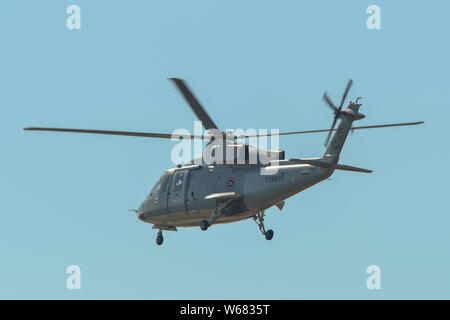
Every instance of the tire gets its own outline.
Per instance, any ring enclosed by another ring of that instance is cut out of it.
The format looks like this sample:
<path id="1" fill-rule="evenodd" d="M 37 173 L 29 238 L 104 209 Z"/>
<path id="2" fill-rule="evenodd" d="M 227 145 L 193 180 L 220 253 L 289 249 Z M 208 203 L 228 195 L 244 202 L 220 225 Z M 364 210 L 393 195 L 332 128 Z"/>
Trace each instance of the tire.
<path id="1" fill-rule="evenodd" d="M 266 240 L 270 240 L 272 239 L 274 234 L 273 230 L 269 229 L 265 234 L 265 236 Z"/>
<path id="2" fill-rule="evenodd" d="M 164 240 L 163 237 L 164 236 L 157 236 L 156 240 L 156 244 L 160 246 L 161 245 L 162 245 Z"/>
<path id="3" fill-rule="evenodd" d="M 209 227 L 210 226 L 208 221 L 204 220 L 202 220 L 200 224 L 200 227 L 202 231 L 206 231 Z"/>

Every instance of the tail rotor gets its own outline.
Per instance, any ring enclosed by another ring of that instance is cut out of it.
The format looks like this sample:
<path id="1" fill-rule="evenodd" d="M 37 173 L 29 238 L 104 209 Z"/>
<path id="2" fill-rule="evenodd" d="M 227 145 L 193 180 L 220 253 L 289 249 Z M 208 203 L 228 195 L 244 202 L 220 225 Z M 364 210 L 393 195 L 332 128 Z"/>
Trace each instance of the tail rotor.
<path id="1" fill-rule="evenodd" d="M 353 83 L 353 79 L 349 79 L 349 81 L 342 97 L 341 103 L 340 103 L 339 107 L 336 107 L 328 95 L 326 91 L 325 94 L 324 92 L 323 99 L 328 106 L 333 110 L 334 116 L 334 117 L 330 131 L 329 130 L 325 143 L 326 148 L 328 146 L 331 135 L 334 130 L 337 121 L 343 113 L 342 110 L 345 100 L 351 87 Z"/>

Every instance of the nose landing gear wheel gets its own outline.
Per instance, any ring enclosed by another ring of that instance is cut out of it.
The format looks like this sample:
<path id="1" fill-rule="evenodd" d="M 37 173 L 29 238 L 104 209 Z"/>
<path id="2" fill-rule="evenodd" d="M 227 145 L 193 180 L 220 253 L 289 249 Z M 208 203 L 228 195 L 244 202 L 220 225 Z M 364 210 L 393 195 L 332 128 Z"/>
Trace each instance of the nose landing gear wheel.
<path id="1" fill-rule="evenodd" d="M 164 239 L 162 235 L 162 231 L 159 231 L 157 236 L 156 239 L 156 244 L 160 246 L 161 245 L 163 244 Z"/>
<path id="2" fill-rule="evenodd" d="M 207 220 L 203 220 L 202 222 L 201 220 L 200 226 L 201 230 L 206 231 L 209 227 L 210 225 L 208 221 Z"/>
<path id="3" fill-rule="evenodd" d="M 273 230 L 269 229 L 264 235 L 265 235 L 266 240 L 270 240 L 272 239 L 274 234 Z"/>

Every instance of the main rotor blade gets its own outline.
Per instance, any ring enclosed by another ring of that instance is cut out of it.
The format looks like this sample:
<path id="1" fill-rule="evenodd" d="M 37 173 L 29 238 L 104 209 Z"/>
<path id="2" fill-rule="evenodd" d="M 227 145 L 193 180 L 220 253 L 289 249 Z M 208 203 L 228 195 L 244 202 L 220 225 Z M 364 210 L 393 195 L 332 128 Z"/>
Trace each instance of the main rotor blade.
<path id="1" fill-rule="evenodd" d="M 138 132 L 122 131 L 100 130 L 82 129 L 60 128 L 36 127 L 27 127 L 23 130 L 32 131 L 44 131 L 63 132 L 82 133 L 99 134 L 114 135 L 131 136 L 140 137 L 163 138 L 168 139 L 175 138 L 179 138 L 181 137 L 185 139 L 207 139 L 208 137 L 203 136 L 185 135 L 181 135 L 162 133 Z"/>
<path id="2" fill-rule="evenodd" d="M 415 125 L 424 124 L 424 121 L 420 121 L 416 122 L 400 123 L 392 124 L 374 125 L 366 126 L 362 126 L 354 127 L 350 128 L 353 130 L 360 129 L 362 129 L 378 128 L 387 127 L 404 126 Z"/>
<path id="3" fill-rule="evenodd" d="M 350 89 L 353 83 L 353 80 L 351 79 L 349 79 L 349 81 L 347 85 L 346 89 L 343 95 L 340 106 L 339 105 L 339 109 L 342 109 L 342 107 L 344 103 Z"/>
<path id="4" fill-rule="evenodd" d="M 43 131 L 64 132 L 81 133 L 100 134 L 113 135 L 132 136 L 139 137 L 162 138 L 170 139 L 172 138 L 197 139 L 204 139 L 206 140 L 211 138 L 211 136 L 178 135 L 174 135 L 165 133 L 137 132 L 125 131 L 99 130 L 83 129 L 59 128 L 42 127 L 27 127 L 22 130 L 31 131 Z M 338 129 L 321 129 L 319 130 L 298 131 L 290 132 L 273 133 L 252 135 L 245 135 L 237 136 L 238 139 L 247 138 L 269 136 L 291 135 L 298 134 L 329 132 L 335 131 Z M 352 127 L 351 130 L 364 129 L 377 128 L 401 126 L 417 125 L 425 123 L 422 121 L 417 122 L 401 123 L 392 124 L 372 125 L 368 126 Z"/>
<path id="5" fill-rule="evenodd" d="M 326 91 L 323 96 L 323 99 L 332 110 L 335 111 L 337 110 L 337 108 L 331 100 L 328 95 Z"/>
<path id="6" fill-rule="evenodd" d="M 330 132 L 338 130 L 336 129 L 322 129 L 318 130 L 296 131 L 289 132 L 273 133 L 262 134 L 250 135 L 244 135 L 235 137 L 239 139 L 246 138 L 260 137 L 267 136 L 278 136 L 285 135 L 304 134 L 311 133 Z M 365 129 L 376 128 L 391 127 L 402 126 L 417 125 L 422 124 L 425 122 L 423 121 L 420 121 L 416 122 L 400 123 L 392 124 L 388 124 L 376 125 L 366 126 L 352 127 L 351 130 Z"/>
<path id="7" fill-rule="evenodd" d="M 188 87 L 184 80 L 177 78 L 170 78 L 169 80 L 173 81 L 197 117 L 201 121 L 206 130 L 213 129 L 218 129 L 217 125 L 213 121 L 199 102 L 192 92 Z"/>
<path id="8" fill-rule="evenodd" d="M 334 117 L 334 118 L 330 131 L 328 133 L 327 137 L 325 141 L 325 147 L 327 147 L 333 130 L 334 130 L 336 123 L 338 119 L 338 117 Z"/>

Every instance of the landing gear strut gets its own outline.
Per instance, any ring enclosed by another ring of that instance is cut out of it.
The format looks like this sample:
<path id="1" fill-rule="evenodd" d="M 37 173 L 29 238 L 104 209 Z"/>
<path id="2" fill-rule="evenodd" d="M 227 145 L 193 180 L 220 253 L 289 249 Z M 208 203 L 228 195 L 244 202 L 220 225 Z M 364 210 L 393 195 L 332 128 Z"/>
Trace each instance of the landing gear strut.
<path id="1" fill-rule="evenodd" d="M 263 209 L 262 211 L 258 212 L 255 216 L 253 216 L 254 221 L 257 223 L 262 234 L 265 236 L 266 240 L 270 240 L 272 239 L 274 234 L 273 230 L 270 229 L 266 231 L 264 224 L 264 218 L 265 214 Z"/>
<path id="2" fill-rule="evenodd" d="M 158 246 L 159 244 L 159 246 L 163 244 L 164 239 L 162 234 L 162 230 L 159 230 L 158 235 L 157 233 L 156 242 Z"/>

